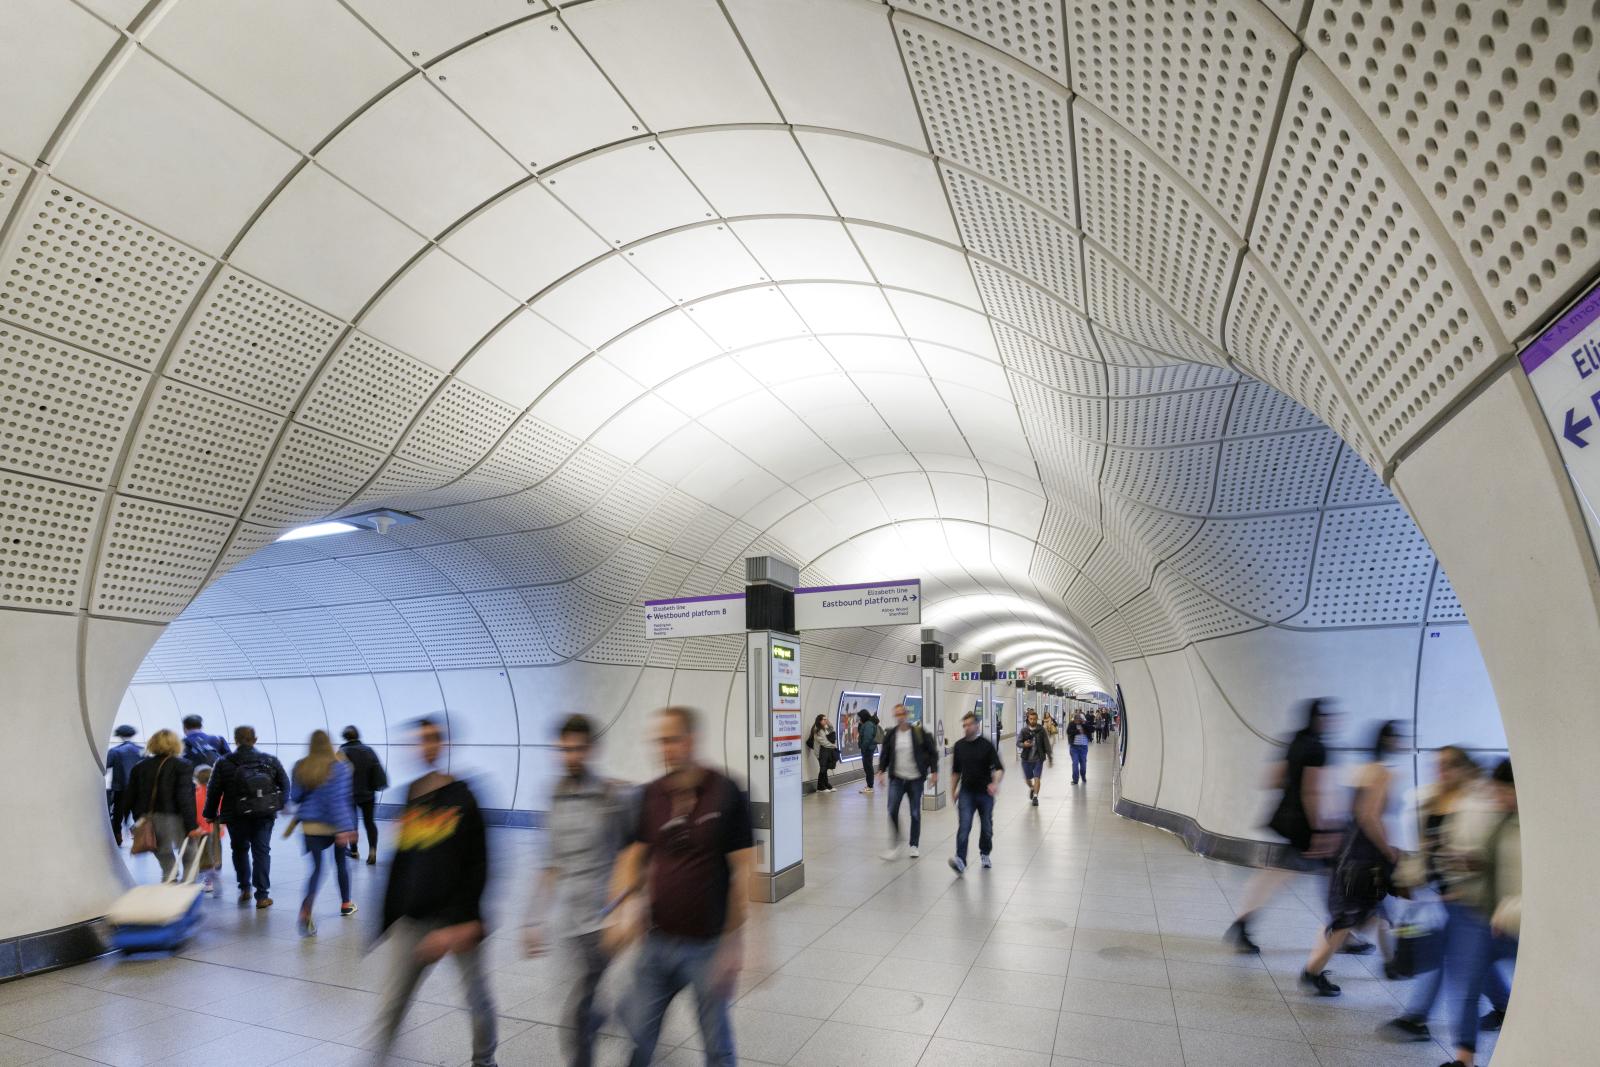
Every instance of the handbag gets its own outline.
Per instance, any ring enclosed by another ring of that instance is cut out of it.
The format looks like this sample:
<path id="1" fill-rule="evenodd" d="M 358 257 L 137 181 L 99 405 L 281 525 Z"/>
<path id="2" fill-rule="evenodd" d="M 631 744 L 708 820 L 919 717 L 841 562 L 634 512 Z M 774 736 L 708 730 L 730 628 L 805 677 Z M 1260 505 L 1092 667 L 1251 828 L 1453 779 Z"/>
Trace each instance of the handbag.
<path id="1" fill-rule="evenodd" d="M 136 821 L 132 831 L 131 854 L 137 854 L 154 852 L 157 848 L 157 837 L 154 819 L 154 805 L 159 786 L 161 772 L 169 757 L 163 757 L 155 773 L 147 812 Z"/>
<path id="2" fill-rule="evenodd" d="M 1395 930 L 1395 941 L 1393 957 L 1385 966 L 1385 975 L 1390 978 L 1409 978 L 1428 973 L 1441 966 L 1444 949 L 1444 930 L 1442 926 L 1426 921 L 1422 908 L 1412 908 Z"/>
<path id="3" fill-rule="evenodd" d="M 1356 843 L 1362 836 L 1359 830 L 1353 827 L 1346 832 L 1344 843 L 1337 857 L 1333 877 L 1337 879 L 1346 901 L 1381 901 L 1390 891 L 1392 866 L 1382 859 L 1352 859 L 1352 852 Z"/>

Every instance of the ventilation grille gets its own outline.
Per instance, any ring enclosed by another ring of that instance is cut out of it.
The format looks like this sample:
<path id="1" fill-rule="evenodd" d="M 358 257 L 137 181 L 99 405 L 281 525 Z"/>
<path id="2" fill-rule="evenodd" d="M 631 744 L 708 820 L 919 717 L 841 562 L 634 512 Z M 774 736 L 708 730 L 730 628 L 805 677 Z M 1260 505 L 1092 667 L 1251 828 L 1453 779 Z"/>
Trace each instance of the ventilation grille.
<path id="1" fill-rule="evenodd" d="M 1338 444 L 1337 439 L 1324 428 L 1307 432 L 1231 441 L 1224 443 L 1213 512 L 1221 514 L 1294 510 L 1320 507 L 1323 502 Z"/>
<path id="2" fill-rule="evenodd" d="M 1133 450 L 1118 448 L 1107 448 L 1103 476 L 1105 488 L 1151 506 L 1173 511 L 1204 514 L 1210 502 L 1217 459 L 1217 446 L 1208 444 L 1195 447 Z"/>
<path id="3" fill-rule="evenodd" d="M 1054 389 L 1087 397 L 1103 396 L 1106 390 L 1104 369 L 1092 350 L 1081 358 L 1075 358 L 1049 348 L 1030 336 L 997 321 L 994 325 L 994 334 L 1002 362 L 1011 369 L 1034 379 Z"/>
<path id="4" fill-rule="evenodd" d="M 48 182 L 15 225 L 11 254 L 0 270 L 0 315 L 43 333 L 144 368 L 155 366 L 211 265 L 206 257 L 56 183 Z"/>
<path id="5" fill-rule="evenodd" d="M 1102 338 L 1117 334 L 1171 360 L 1220 365 L 1225 362 L 1221 354 L 1212 350 L 1195 334 L 1165 309 L 1126 274 L 1093 246 L 1085 246 L 1090 310 L 1096 323 L 1096 335 Z M 1124 362 L 1113 356 L 1111 349 L 1101 342 L 1107 362 Z"/>
<path id="6" fill-rule="evenodd" d="M 1067 81 L 1063 27 L 1060 22 L 1057 3 L 1034 0 L 902 0 L 897 6 L 948 26 L 1018 59 L 1063 83 Z"/>
<path id="7" fill-rule="evenodd" d="M 488 629 L 506 667 L 557 664 L 562 658 L 551 650 L 523 596 L 515 589 L 470 594 L 467 598 L 476 613 Z"/>
<path id="8" fill-rule="evenodd" d="M 1094 359 L 1095 351 L 1087 321 L 1074 313 L 1065 305 L 1041 290 L 986 262 L 972 260 L 972 271 L 985 307 L 990 315 L 1006 322 L 1035 337 L 1050 347 L 1084 359 Z"/>
<path id="9" fill-rule="evenodd" d="M 0 463 L 10 469 L 86 485 L 102 486 L 109 480 L 117 454 L 131 423 L 147 375 L 122 365 L 0 324 Z"/>
<path id="10" fill-rule="evenodd" d="M 1233 389 L 1221 388 L 1171 394 L 1110 399 L 1109 404 L 1109 438 L 1112 443 L 1130 446 L 1167 446 L 1220 438 Z"/>

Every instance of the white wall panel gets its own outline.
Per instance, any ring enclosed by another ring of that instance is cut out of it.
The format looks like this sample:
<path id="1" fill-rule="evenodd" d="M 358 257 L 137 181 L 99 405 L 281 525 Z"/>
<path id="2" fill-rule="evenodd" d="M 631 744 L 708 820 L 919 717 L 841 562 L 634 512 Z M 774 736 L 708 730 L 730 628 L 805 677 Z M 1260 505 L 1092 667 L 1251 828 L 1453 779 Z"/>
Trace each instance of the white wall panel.
<path id="1" fill-rule="evenodd" d="M 313 730 L 329 728 L 321 694 L 314 679 L 308 677 L 262 678 L 277 729 L 276 742 L 285 751 L 302 754 Z"/>
<path id="2" fill-rule="evenodd" d="M 319 676 L 313 679 L 320 693 L 331 738 L 336 746 L 343 743 L 342 730 L 352 724 L 360 731 L 362 742 L 380 749 L 388 743 L 387 724 L 377 687 L 371 675 L 365 674 Z"/>
<path id="3" fill-rule="evenodd" d="M 1123 796 L 1143 804 L 1155 805 L 1159 792 L 1164 753 L 1163 711 L 1153 677 L 1141 658 L 1116 662 L 1117 682 L 1121 688 L 1128 724 L 1127 748 L 1128 756 L 1121 773 L 1121 790 Z"/>
<path id="4" fill-rule="evenodd" d="M 1419 747 L 1436 747 L 1452 744 L 1485 749 L 1506 748 L 1505 724 L 1473 630 L 1465 625 L 1435 623 L 1425 628 L 1422 640 L 1416 714 L 1416 739 Z"/>
<path id="5" fill-rule="evenodd" d="M 494 809 L 506 809 L 512 807 L 515 797 L 520 755 L 516 746 L 490 746 L 452 743 L 449 752 L 449 774 L 469 780 L 480 807 Z"/>
<path id="6" fill-rule="evenodd" d="M 437 677 L 449 718 L 452 742 L 465 745 L 514 745 L 518 743 L 518 717 L 510 683 L 504 670 L 484 669 L 459 671 L 439 671 Z"/>
<path id="7" fill-rule="evenodd" d="M 214 683 L 229 729 L 228 736 L 231 742 L 232 730 L 242 725 L 254 727 L 259 742 L 276 743 L 277 729 L 272 707 L 262 680 L 256 679 L 218 680 Z"/>
<path id="8" fill-rule="evenodd" d="M 435 673 L 428 672 L 382 673 L 372 675 L 382 703 L 385 719 L 389 727 L 391 748 L 406 741 L 404 728 L 409 721 L 426 715 L 442 720 L 445 704 Z"/>

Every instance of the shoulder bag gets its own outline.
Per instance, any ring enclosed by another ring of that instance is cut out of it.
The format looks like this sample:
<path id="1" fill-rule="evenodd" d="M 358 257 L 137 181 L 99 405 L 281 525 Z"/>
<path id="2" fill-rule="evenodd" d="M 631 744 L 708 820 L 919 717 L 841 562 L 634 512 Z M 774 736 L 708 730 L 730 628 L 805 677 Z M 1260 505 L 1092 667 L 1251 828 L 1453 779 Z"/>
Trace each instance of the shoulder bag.
<path id="1" fill-rule="evenodd" d="M 136 854 L 154 852 L 157 848 L 157 838 L 154 820 L 154 805 L 159 788 L 161 773 L 169 757 L 163 757 L 158 766 L 154 776 L 150 799 L 146 813 L 137 820 L 132 830 L 131 853 Z"/>

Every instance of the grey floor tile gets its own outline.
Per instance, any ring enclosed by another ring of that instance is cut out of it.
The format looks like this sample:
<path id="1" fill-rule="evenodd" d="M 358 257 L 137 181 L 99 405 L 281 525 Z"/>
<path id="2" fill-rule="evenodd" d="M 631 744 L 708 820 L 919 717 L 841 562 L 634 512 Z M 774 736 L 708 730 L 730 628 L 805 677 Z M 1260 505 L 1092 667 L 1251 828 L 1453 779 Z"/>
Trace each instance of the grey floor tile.
<path id="1" fill-rule="evenodd" d="M 974 961 L 975 965 L 992 969 L 1021 971 L 1036 974 L 1066 976 L 1073 954 L 1072 950 L 1047 946 L 991 942 L 985 946 Z"/>
<path id="2" fill-rule="evenodd" d="M 741 1063 L 752 1060 L 786 1064 L 818 1029 L 828 1024 L 816 1019 L 763 1011 L 735 1005 L 730 1014 L 738 1056 Z M 684 1039 L 683 1048 L 700 1051 L 704 1046 L 697 1030 Z"/>
<path id="3" fill-rule="evenodd" d="M 802 950 L 778 969 L 778 973 L 828 979 L 833 981 L 859 983 L 881 963 L 883 957 L 813 948 Z"/>
<path id="4" fill-rule="evenodd" d="M 914 1067 L 922 1056 L 930 1041 L 926 1036 L 840 1023 L 829 1023 L 818 1030 L 789 1062 L 794 1067 Z"/>
<path id="5" fill-rule="evenodd" d="M 850 996 L 855 987 L 850 984 L 792 975 L 774 974 L 741 998 L 738 1003 L 749 1008 L 825 1020 Z"/>
<path id="6" fill-rule="evenodd" d="M 1304 1041 L 1303 1034 L 1286 1004 L 1257 998 L 1239 998 L 1185 990 L 1173 990 L 1172 995 L 1179 1026 L 1290 1041 Z"/>
<path id="7" fill-rule="evenodd" d="M 951 1004 L 937 1030 L 939 1037 L 1005 1048 L 1010 1048 L 1039 1053 L 1049 1053 L 1054 1049 L 1059 1012 L 1052 1009 L 965 999 Z"/>
<path id="8" fill-rule="evenodd" d="M 0 1034 L 0 1067 L 24 1067 L 52 1054 L 54 1050 L 47 1047 Z"/>
<path id="9" fill-rule="evenodd" d="M 920 1062 L 923 1067 L 1051 1067 L 1051 1060 L 1048 1054 L 954 1040 L 936 1036 L 930 1042 Z"/>
<path id="10" fill-rule="evenodd" d="M 455 1067 L 470 1058 L 472 1046 L 471 1017 L 466 1011 L 452 1010 L 444 1015 L 415 1027 L 399 1035 L 392 1052 L 401 1058 L 438 1067 Z M 498 1039 L 502 1042 L 512 1040 L 532 1025 L 526 1021 L 500 1016 L 497 1020 Z"/>
<path id="11" fill-rule="evenodd" d="M 963 965 L 971 965 L 985 946 L 982 941 L 906 934 L 887 955 L 894 958 Z"/>
<path id="12" fill-rule="evenodd" d="M 259 1027 L 246 1026 L 154 1062 L 155 1067 L 188 1067 L 199 1064 L 225 1064 L 229 1067 L 268 1067 L 323 1044 L 315 1039 Z"/>
<path id="13" fill-rule="evenodd" d="M 933 1035 L 952 1002 L 952 997 L 935 994 L 863 987 L 844 1001 L 830 1016 L 830 1024 L 845 1023 L 901 1032 Z"/>
<path id="14" fill-rule="evenodd" d="M 1226 996 L 1266 999 L 1275 1003 L 1282 1002 L 1284 998 L 1272 976 L 1259 964 L 1253 969 L 1240 966 L 1223 966 L 1168 959 L 1167 969 L 1171 986 L 1174 990 L 1183 989 Z"/>
<path id="15" fill-rule="evenodd" d="M 1055 1049 L 1056 1055 L 1067 1055 L 1131 1067 L 1184 1067 L 1177 1027 L 1173 1026 L 1063 1012 L 1059 1019 Z"/>
<path id="16" fill-rule="evenodd" d="M 1302 1040 L 1280 1040 L 1229 1033 L 1179 1028 L 1186 1067 L 1320 1067 L 1312 1047 Z"/>
<path id="17" fill-rule="evenodd" d="M 1064 1011 L 1146 1022 L 1176 1024 L 1172 991 L 1165 987 L 1136 985 L 1078 978 L 1067 978 L 1061 1005 Z"/>
<path id="18" fill-rule="evenodd" d="M 879 988 L 897 989 L 946 995 L 956 994 L 971 969 L 969 965 L 912 960 L 890 957 L 880 962 L 863 981 L 863 985 Z"/>
<path id="19" fill-rule="evenodd" d="M 1060 1009 L 1065 978 L 1061 976 L 981 967 L 974 967 L 968 973 L 957 995 L 958 999 L 1008 1004 L 1056 1011 Z"/>

